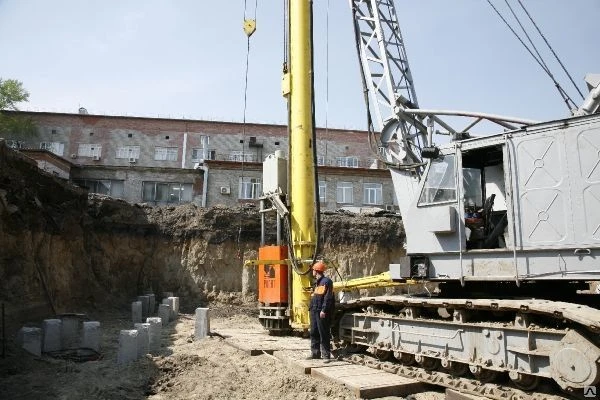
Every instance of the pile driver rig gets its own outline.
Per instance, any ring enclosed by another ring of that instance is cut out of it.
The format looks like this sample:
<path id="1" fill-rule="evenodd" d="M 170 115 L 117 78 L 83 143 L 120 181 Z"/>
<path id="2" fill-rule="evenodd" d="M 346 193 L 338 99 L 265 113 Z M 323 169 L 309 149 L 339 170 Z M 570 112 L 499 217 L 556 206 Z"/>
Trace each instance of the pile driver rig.
<path id="1" fill-rule="evenodd" d="M 474 376 L 480 383 L 493 382 L 507 375 L 514 387 L 528 392 L 547 382 L 571 395 L 580 397 L 585 389 L 600 382 L 600 296 L 586 293 L 589 281 L 600 280 L 600 137 L 600 76 L 588 75 L 589 95 L 571 117 L 544 122 L 473 112 L 420 109 L 393 0 L 349 0 L 354 19 L 355 35 L 364 87 L 372 99 L 367 102 L 370 126 L 378 125 L 370 134 L 370 146 L 390 170 L 406 234 L 406 259 L 390 266 L 389 281 L 402 282 L 415 279 L 439 283 L 439 293 L 433 297 L 384 296 L 354 300 L 338 306 L 337 341 L 348 348 L 367 350 L 382 360 L 394 360 L 402 366 L 418 365 L 423 371 L 441 371 L 449 377 Z M 278 244 L 258 249 L 260 319 L 264 327 L 273 332 L 308 328 L 309 273 L 318 253 L 318 209 L 312 67 L 311 0 L 289 0 L 289 63 L 284 70 L 283 93 L 289 102 L 289 161 L 280 154 L 269 155 L 264 163 L 261 213 L 277 212 Z M 483 120 L 496 125 L 498 133 L 473 138 L 470 131 Z M 455 128 L 442 119 L 448 115 L 469 118 L 464 128 Z M 452 138 L 449 144 L 434 146 L 433 135 L 442 132 Z"/>

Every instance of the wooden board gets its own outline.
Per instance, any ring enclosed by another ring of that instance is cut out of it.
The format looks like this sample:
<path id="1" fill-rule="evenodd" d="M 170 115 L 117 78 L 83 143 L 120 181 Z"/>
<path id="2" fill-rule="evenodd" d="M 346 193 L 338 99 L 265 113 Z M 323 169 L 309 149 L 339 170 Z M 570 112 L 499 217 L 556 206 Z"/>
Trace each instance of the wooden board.
<path id="1" fill-rule="evenodd" d="M 276 351 L 272 354 L 291 369 L 303 374 L 311 374 L 311 370 L 314 368 L 320 368 L 343 365 L 351 365 L 344 361 L 331 360 L 328 364 L 322 360 L 316 359 L 309 359 L 311 360 L 304 359 L 310 354 L 309 350 L 304 352 L 296 351 L 291 351 Z"/>
<path id="2" fill-rule="evenodd" d="M 404 397 L 411 394 L 415 394 L 427 390 L 427 385 L 421 382 L 364 366 L 348 364 L 346 365 L 330 366 L 326 363 L 324 367 L 311 368 L 311 375 L 323 379 L 342 384 L 349 388 L 357 397 L 368 399 L 389 396 L 400 396 Z"/>
<path id="3" fill-rule="evenodd" d="M 250 330 L 246 331 L 242 329 L 220 329 L 215 332 L 224 337 L 226 343 L 252 356 L 263 354 L 263 353 L 272 354 L 276 351 L 288 350 L 301 351 L 305 351 L 308 356 L 310 353 L 310 341 L 299 337 L 279 336 L 270 336 L 265 330 Z"/>

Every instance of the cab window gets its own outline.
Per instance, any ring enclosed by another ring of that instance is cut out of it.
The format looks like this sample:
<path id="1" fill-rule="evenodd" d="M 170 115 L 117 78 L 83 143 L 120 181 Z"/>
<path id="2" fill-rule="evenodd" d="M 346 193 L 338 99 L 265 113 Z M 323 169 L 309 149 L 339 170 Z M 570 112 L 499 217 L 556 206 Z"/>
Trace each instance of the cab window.
<path id="1" fill-rule="evenodd" d="M 455 155 L 447 155 L 440 159 L 433 160 L 428 171 L 422 191 L 419 200 L 418 205 L 425 205 L 442 203 L 456 201 Z"/>

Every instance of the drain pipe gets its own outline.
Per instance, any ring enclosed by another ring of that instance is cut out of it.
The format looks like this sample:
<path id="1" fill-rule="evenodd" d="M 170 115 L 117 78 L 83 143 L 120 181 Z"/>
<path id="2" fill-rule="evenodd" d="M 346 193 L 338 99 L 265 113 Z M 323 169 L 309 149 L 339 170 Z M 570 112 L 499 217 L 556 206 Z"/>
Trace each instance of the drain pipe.
<path id="1" fill-rule="evenodd" d="M 199 169 L 203 171 L 203 180 L 202 201 L 202 205 L 201 205 L 203 208 L 206 207 L 207 201 L 207 194 L 208 190 L 207 186 L 208 182 L 208 173 L 209 169 L 207 165 L 203 163 L 203 164 L 198 167 Z"/>

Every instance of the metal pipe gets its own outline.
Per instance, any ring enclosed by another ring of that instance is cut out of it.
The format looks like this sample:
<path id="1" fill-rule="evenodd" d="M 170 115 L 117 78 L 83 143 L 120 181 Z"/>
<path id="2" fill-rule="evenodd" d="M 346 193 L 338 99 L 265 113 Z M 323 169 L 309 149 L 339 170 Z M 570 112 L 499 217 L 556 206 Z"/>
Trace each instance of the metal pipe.
<path id="1" fill-rule="evenodd" d="M 312 0 L 291 0 L 289 11 L 290 69 L 290 93 L 288 97 L 290 108 L 290 181 L 295 183 L 290 188 L 289 194 L 291 218 L 291 247 L 290 251 L 297 260 L 312 259 L 316 251 L 315 202 L 313 147 L 317 144 L 313 142 L 312 104 L 312 88 L 311 29 L 311 18 Z M 305 289 L 311 286 L 308 274 L 302 274 L 309 271 L 310 263 L 296 265 L 296 269 L 292 281 L 292 299 L 291 320 L 293 328 L 306 329 L 309 325 L 308 307 L 310 300 L 310 293 Z"/>
<path id="2" fill-rule="evenodd" d="M 264 200 L 260 200 L 260 212 L 261 232 L 261 236 L 260 245 L 261 247 L 265 246 L 265 215 L 263 211 L 264 210 L 265 202 Z"/>
<path id="3" fill-rule="evenodd" d="M 471 117 L 479 118 L 480 117 L 489 120 L 498 124 L 512 128 L 512 126 L 508 124 L 502 124 L 511 122 L 514 123 L 527 125 L 531 125 L 539 123 L 539 121 L 507 116 L 503 116 L 485 113 L 451 110 L 438 110 L 416 109 L 402 109 L 403 113 L 419 115 L 447 115 Z"/>
<path id="4" fill-rule="evenodd" d="M 208 190 L 207 186 L 208 182 L 208 173 L 209 169 L 207 165 L 203 164 L 198 168 L 203 171 L 203 182 L 202 203 L 202 207 L 206 207 L 207 201 L 207 196 Z"/>
<path id="5" fill-rule="evenodd" d="M 508 168 L 508 200 L 511 205 L 511 213 L 510 217 L 509 222 L 512 222 L 512 232 L 513 262 L 514 267 L 515 271 L 515 282 L 517 287 L 520 287 L 520 281 L 518 265 L 516 243 L 516 236 L 515 201 L 515 197 L 513 196 L 513 192 L 515 189 L 512 177 L 512 159 L 511 150 L 512 142 L 507 134 L 504 137 Z"/>
<path id="6" fill-rule="evenodd" d="M 276 227 L 277 241 L 276 243 L 279 247 L 281 244 L 281 218 L 277 212 L 276 214 Z"/>

